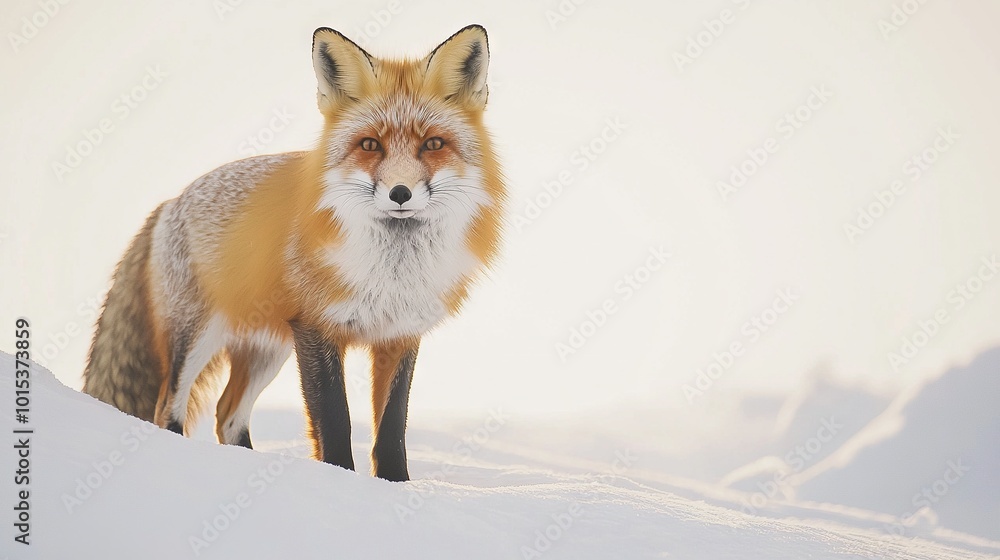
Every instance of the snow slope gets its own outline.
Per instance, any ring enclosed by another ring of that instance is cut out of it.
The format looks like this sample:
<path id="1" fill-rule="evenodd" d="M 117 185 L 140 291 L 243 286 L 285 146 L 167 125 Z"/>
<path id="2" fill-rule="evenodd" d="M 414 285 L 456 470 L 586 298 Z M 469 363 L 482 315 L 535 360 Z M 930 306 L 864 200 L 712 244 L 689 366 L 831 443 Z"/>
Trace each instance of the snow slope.
<path id="1" fill-rule="evenodd" d="M 663 492 L 622 478 L 558 473 L 525 465 L 463 460 L 413 441 L 413 483 L 390 483 L 303 458 L 304 441 L 287 442 L 282 453 L 253 451 L 185 438 L 160 430 L 63 386 L 47 371 L 36 367 L 32 373 L 31 440 L 31 547 L 13 543 L 12 523 L 3 522 L 0 558 L 217 558 L 452 558 L 469 559 L 552 558 L 637 559 L 641 558 L 742 559 L 862 558 L 949 559 L 998 558 L 917 539 L 894 539 L 873 531 L 819 521 L 759 518 Z M 0 395 L 13 395 L 12 358 L 0 354 Z M 3 407 L 0 422 L 15 427 L 12 408 Z M 3 445 L 3 465 L 14 465 L 11 445 Z M 5 475 L 2 495 L 12 500 L 12 478 Z"/>
<path id="2" fill-rule="evenodd" d="M 797 482 L 799 497 L 810 500 L 832 501 L 909 518 L 922 509 L 925 517 L 939 524 L 994 539 L 1000 539 L 1000 454 L 1000 419 L 997 415 L 997 398 L 1000 393 L 1000 347 L 981 354 L 969 364 L 951 369 L 916 391 L 902 395 L 873 423 L 812 469 L 803 472 L 802 480 Z"/>

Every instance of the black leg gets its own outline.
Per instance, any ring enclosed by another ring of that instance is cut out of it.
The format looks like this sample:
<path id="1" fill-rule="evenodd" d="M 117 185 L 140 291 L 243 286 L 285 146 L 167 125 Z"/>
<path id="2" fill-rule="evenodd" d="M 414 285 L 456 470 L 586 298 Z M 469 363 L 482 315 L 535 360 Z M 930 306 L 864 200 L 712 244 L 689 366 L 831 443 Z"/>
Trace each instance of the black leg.
<path id="1" fill-rule="evenodd" d="M 179 378 L 187 356 L 190 336 L 179 336 L 173 341 L 168 388 L 167 402 L 172 404 L 173 398 L 177 393 L 179 382 Z M 172 406 L 165 411 L 166 415 L 167 429 L 178 434 L 183 435 L 184 431 L 182 422 L 174 417 Z"/>
<path id="2" fill-rule="evenodd" d="M 391 481 L 409 481 L 405 444 L 405 434 L 409 392 L 417 353 L 417 349 L 410 349 L 403 352 L 396 367 L 386 403 L 376 434 L 372 454 L 376 476 Z"/>
<path id="3" fill-rule="evenodd" d="M 242 446 L 249 449 L 252 449 L 252 445 L 248 429 L 244 429 L 241 433 L 236 445 Z"/>
<path id="4" fill-rule="evenodd" d="M 303 393 L 310 420 L 317 458 L 325 462 L 351 470 L 355 468 L 351 446 L 351 428 L 342 360 L 343 350 L 317 330 L 306 326 L 296 321 L 291 321 Z"/>
<path id="5" fill-rule="evenodd" d="M 168 430 L 178 434 L 183 435 L 183 426 L 179 421 L 175 420 L 170 420 L 167 426 Z"/>

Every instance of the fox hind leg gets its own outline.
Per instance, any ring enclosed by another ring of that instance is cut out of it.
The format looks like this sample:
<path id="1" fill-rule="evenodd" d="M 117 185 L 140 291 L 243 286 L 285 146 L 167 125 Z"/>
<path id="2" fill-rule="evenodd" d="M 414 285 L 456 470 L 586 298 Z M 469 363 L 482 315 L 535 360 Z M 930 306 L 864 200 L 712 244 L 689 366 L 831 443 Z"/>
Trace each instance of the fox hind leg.
<path id="1" fill-rule="evenodd" d="M 229 346 L 229 351 L 231 364 L 229 381 L 218 402 L 216 414 L 216 432 L 220 443 L 235 445 L 252 448 L 249 430 L 249 422 L 253 405 L 265 387 L 273 381 L 281 367 L 291 354 L 291 344 L 277 341 L 265 344 L 244 341 Z"/>
<path id="2" fill-rule="evenodd" d="M 198 328 L 178 329 L 170 341 L 171 349 L 170 371 L 164 382 L 165 386 L 161 388 L 155 421 L 160 426 L 180 434 L 184 433 L 192 391 L 199 377 L 212 361 L 224 348 L 225 325 L 221 318 L 211 318 Z"/>

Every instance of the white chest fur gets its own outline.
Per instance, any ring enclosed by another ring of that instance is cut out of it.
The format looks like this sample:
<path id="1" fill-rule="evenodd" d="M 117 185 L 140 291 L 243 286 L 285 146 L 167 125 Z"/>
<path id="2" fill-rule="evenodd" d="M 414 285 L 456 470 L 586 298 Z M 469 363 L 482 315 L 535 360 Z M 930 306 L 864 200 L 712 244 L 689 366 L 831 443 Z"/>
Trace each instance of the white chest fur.
<path id="1" fill-rule="evenodd" d="M 359 337 L 371 341 L 422 335 L 448 315 L 445 298 L 458 283 L 474 273 L 478 262 L 468 249 L 464 224 L 445 221 L 420 222 L 390 219 L 354 224 L 345 231 L 341 243 L 328 250 L 327 261 L 351 290 L 351 296 L 330 306 L 324 312 L 328 320 L 355 333 Z"/>

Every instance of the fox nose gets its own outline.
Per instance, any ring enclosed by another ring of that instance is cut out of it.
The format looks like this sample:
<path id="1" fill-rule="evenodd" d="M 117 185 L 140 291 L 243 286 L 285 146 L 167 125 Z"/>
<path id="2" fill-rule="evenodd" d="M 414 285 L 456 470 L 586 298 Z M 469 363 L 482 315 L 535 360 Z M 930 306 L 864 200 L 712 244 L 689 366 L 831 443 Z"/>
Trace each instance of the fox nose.
<path id="1" fill-rule="evenodd" d="M 390 190 L 389 195 L 390 200 L 401 205 L 411 199 L 412 195 L 410 189 L 405 186 L 400 184 L 395 186 Z"/>

